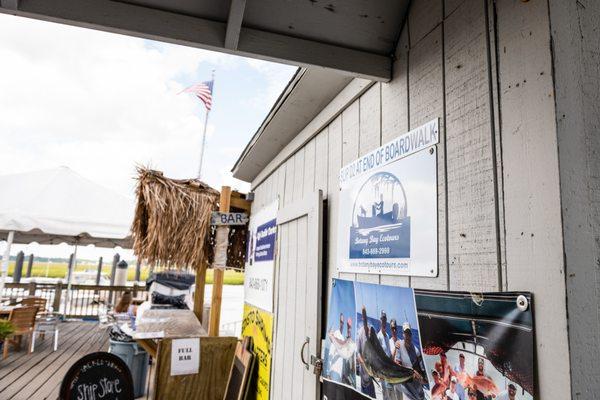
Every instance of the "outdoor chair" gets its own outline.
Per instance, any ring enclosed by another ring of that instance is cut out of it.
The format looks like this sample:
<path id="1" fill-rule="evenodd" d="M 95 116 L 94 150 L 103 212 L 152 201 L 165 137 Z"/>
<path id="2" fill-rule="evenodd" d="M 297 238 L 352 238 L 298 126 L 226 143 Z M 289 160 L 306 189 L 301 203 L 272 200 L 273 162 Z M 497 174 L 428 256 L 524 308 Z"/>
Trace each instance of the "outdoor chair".
<path id="1" fill-rule="evenodd" d="M 41 297 L 37 297 L 33 296 L 31 297 L 27 297 L 23 299 L 20 303 L 22 306 L 37 306 L 38 308 L 38 315 L 45 312 L 46 310 L 47 299 Z"/>
<path id="2" fill-rule="evenodd" d="M 40 297 L 29 297 L 22 300 L 21 304 L 25 306 L 38 306 L 38 312 L 36 316 L 36 322 L 31 347 L 31 351 L 34 352 L 36 336 L 39 335 L 43 341 L 45 337 L 46 332 L 54 332 L 53 343 L 53 348 L 56 352 L 58 343 L 58 325 L 60 317 L 59 313 L 50 312 L 46 311 L 47 299 Z"/>
<path id="3" fill-rule="evenodd" d="M 10 344 L 15 344 L 19 349 L 20 347 L 23 336 L 29 336 L 29 349 L 28 353 L 31 353 L 33 348 L 33 337 L 35 326 L 36 315 L 38 310 L 38 306 L 27 306 L 23 307 L 17 307 L 12 310 L 8 320 L 12 322 L 14 329 L 14 333 L 9 337 L 4 340 L 3 359 L 7 358 Z"/>
<path id="4" fill-rule="evenodd" d="M 34 332 L 32 336 L 31 347 L 31 352 L 35 351 L 34 350 L 36 336 L 38 333 L 43 340 L 46 332 L 53 332 L 53 351 L 57 351 L 59 328 L 60 314 L 55 312 L 44 312 L 39 314 L 36 319 Z"/>

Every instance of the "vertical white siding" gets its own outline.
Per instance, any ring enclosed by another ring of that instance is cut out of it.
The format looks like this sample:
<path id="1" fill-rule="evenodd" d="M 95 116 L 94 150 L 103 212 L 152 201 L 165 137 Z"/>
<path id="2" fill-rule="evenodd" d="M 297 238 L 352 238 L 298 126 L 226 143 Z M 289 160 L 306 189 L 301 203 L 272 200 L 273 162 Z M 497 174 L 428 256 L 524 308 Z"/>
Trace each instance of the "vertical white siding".
<path id="1" fill-rule="evenodd" d="M 525 2 L 518 0 L 497 2 L 499 63 L 499 84 L 502 136 L 507 276 L 507 290 L 528 290 L 534 292 L 537 356 L 538 389 L 542 399 L 570 399 L 570 372 L 567 330 L 564 268 L 558 173 L 558 165 L 550 43 L 547 3 L 539 1 Z"/>
<path id="2" fill-rule="evenodd" d="M 511 0 L 484 3 L 478 0 L 417 0 L 412 3 L 397 49 L 393 80 L 389 83 L 376 83 L 348 106 L 324 129 L 262 182 L 255 182 L 256 210 L 278 195 L 287 204 L 317 188 L 323 189 L 327 202 L 326 267 L 328 280 L 324 282 L 324 301 L 328 301 L 328 288 L 333 277 L 433 289 L 476 291 L 516 290 L 533 291 L 535 300 L 538 388 L 541 399 L 570 398 L 570 381 L 560 196 L 548 11 L 547 2 Z M 437 149 L 438 165 L 438 215 L 439 275 L 434 278 L 403 277 L 337 273 L 337 225 L 339 202 L 338 173 L 340 167 L 385 142 L 434 118 L 440 118 L 440 142 Z M 311 312 L 302 294 L 308 289 L 294 285 L 295 276 L 289 276 L 275 292 L 288 313 L 298 311 L 300 306 Z M 298 269 L 304 261 L 301 254 L 287 243 L 281 243 L 281 262 Z M 277 336 L 294 352 L 299 339 L 282 332 L 293 332 L 289 321 L 277 323 Z M 598 286 L 597 270 L 583 274 L 590 292 Z M 288 365 L 293 356 L 276 345 L 275 356 Z M 283 398 L 290 386 L 274 388 L 274 398 Z M 578 303 L 586 307 L 597 307 L 597 301 L 584 302 Z M 590 200 L 598 193 L 597 186 L 589 188 Z M 588 255 L 591 262 L 597 248 L 590 245 Z M 295 233 L 286 231 L 281 234 L 291 239 Z M 591 348 L 597 341 L 589 340 L 586 345 Z M 290 224 L 286 229 L 304 230 Z"/>
<path id="3" fill-rule="evenodd" d="M 574 399 L 597 398 L 600 391 L 600 371 L 596 366 L 600 357 L 600 1 L 584 1 L 578 2 L 550 0 L 550 19 L 554 49 L 553 65 L 555 73 L 556 112 L 565 257 L 565 268 L 568 298 L 569 345 L 571 354 L 572 384 L 572 395 Z"/>

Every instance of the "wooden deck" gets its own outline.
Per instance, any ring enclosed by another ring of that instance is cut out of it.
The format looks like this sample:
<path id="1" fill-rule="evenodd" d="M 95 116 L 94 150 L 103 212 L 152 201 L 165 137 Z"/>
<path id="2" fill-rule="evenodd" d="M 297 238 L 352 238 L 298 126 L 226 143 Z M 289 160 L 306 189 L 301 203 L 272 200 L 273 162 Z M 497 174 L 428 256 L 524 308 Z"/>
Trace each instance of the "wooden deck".
<path id="1" fill-rule="evenodd" d="M 98 322 L 63 322 L 60 326 L 58 351 L 52 352 L 52 335 L 47 335 L 44 340 L 37 339 L 34 353 L 28 355 L 23 346 L 19 352 L 11 348 L 7 360 L 0 360 L 0 399 L 5 400 L 13 399 L 26 400 L 57 399 L 60 385 L 63 377 L 72 364 L 84 355 L 98 351 L 106 351 L 108 347 L 108 335 L 105 329 L 100 329 Z"/>

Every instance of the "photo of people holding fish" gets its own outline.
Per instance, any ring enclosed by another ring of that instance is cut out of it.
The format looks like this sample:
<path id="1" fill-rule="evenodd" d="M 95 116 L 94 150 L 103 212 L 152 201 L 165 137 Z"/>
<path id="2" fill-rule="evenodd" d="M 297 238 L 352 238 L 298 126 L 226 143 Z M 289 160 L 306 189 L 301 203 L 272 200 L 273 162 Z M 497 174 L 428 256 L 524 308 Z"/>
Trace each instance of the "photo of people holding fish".
<path id="1" fill-rule="evenodd" d="M 356 387 L 358 391 L 372 399 L 385 400 L 421 400 L 426 398 L 429 387 L 423 361 L 419 335 L 419 328 L 415 305 L 413 289 L 355 282 L 356 326 L 356 362 L 357 368 Z"/>
<path id="2" fill-rule="evenodd" d="M 323 371 L 322 376 L 323 378 L 352 387 L 355 387 L 356 382 L 355 377 L 355 352 L 356 348 L 353 328 L 355 315 L 354 288 L 354 283 L 350 281 L 340 280 L 333 280 L 329 316 L 327 323 L 327 331 L 324 343 Z"/>
<path id="3" fill-rule="evenodd" d="M 517 293 L 492 293 L 475 296 L 469 293 L 421 291 L 416 290 L 415 295 L 420 325 L 424 359 L 428 377 L 432 384 L 430 394 L 432 400 L 534 400 L 533 339 L 533 316 L 530 308 L 526 310 L 517 307 Z"/>

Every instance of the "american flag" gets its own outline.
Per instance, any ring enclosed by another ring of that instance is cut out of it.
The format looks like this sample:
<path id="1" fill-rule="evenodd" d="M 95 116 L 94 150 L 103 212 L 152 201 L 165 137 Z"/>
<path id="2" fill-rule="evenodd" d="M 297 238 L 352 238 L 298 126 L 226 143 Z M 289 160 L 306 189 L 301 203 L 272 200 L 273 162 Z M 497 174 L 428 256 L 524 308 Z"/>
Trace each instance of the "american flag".
<path id="1" fill-rule="evenodd" d="M 207 81 L 197 84 L 191 86 L 185 89 L 181 93 L 189 93 L 193 94 L 201 100 L 204 104 L 207 110 L 210 111 L 212 106 L 212 92 L 213 88 L 214 80 L 210 80 L 212 81 Z"/>

